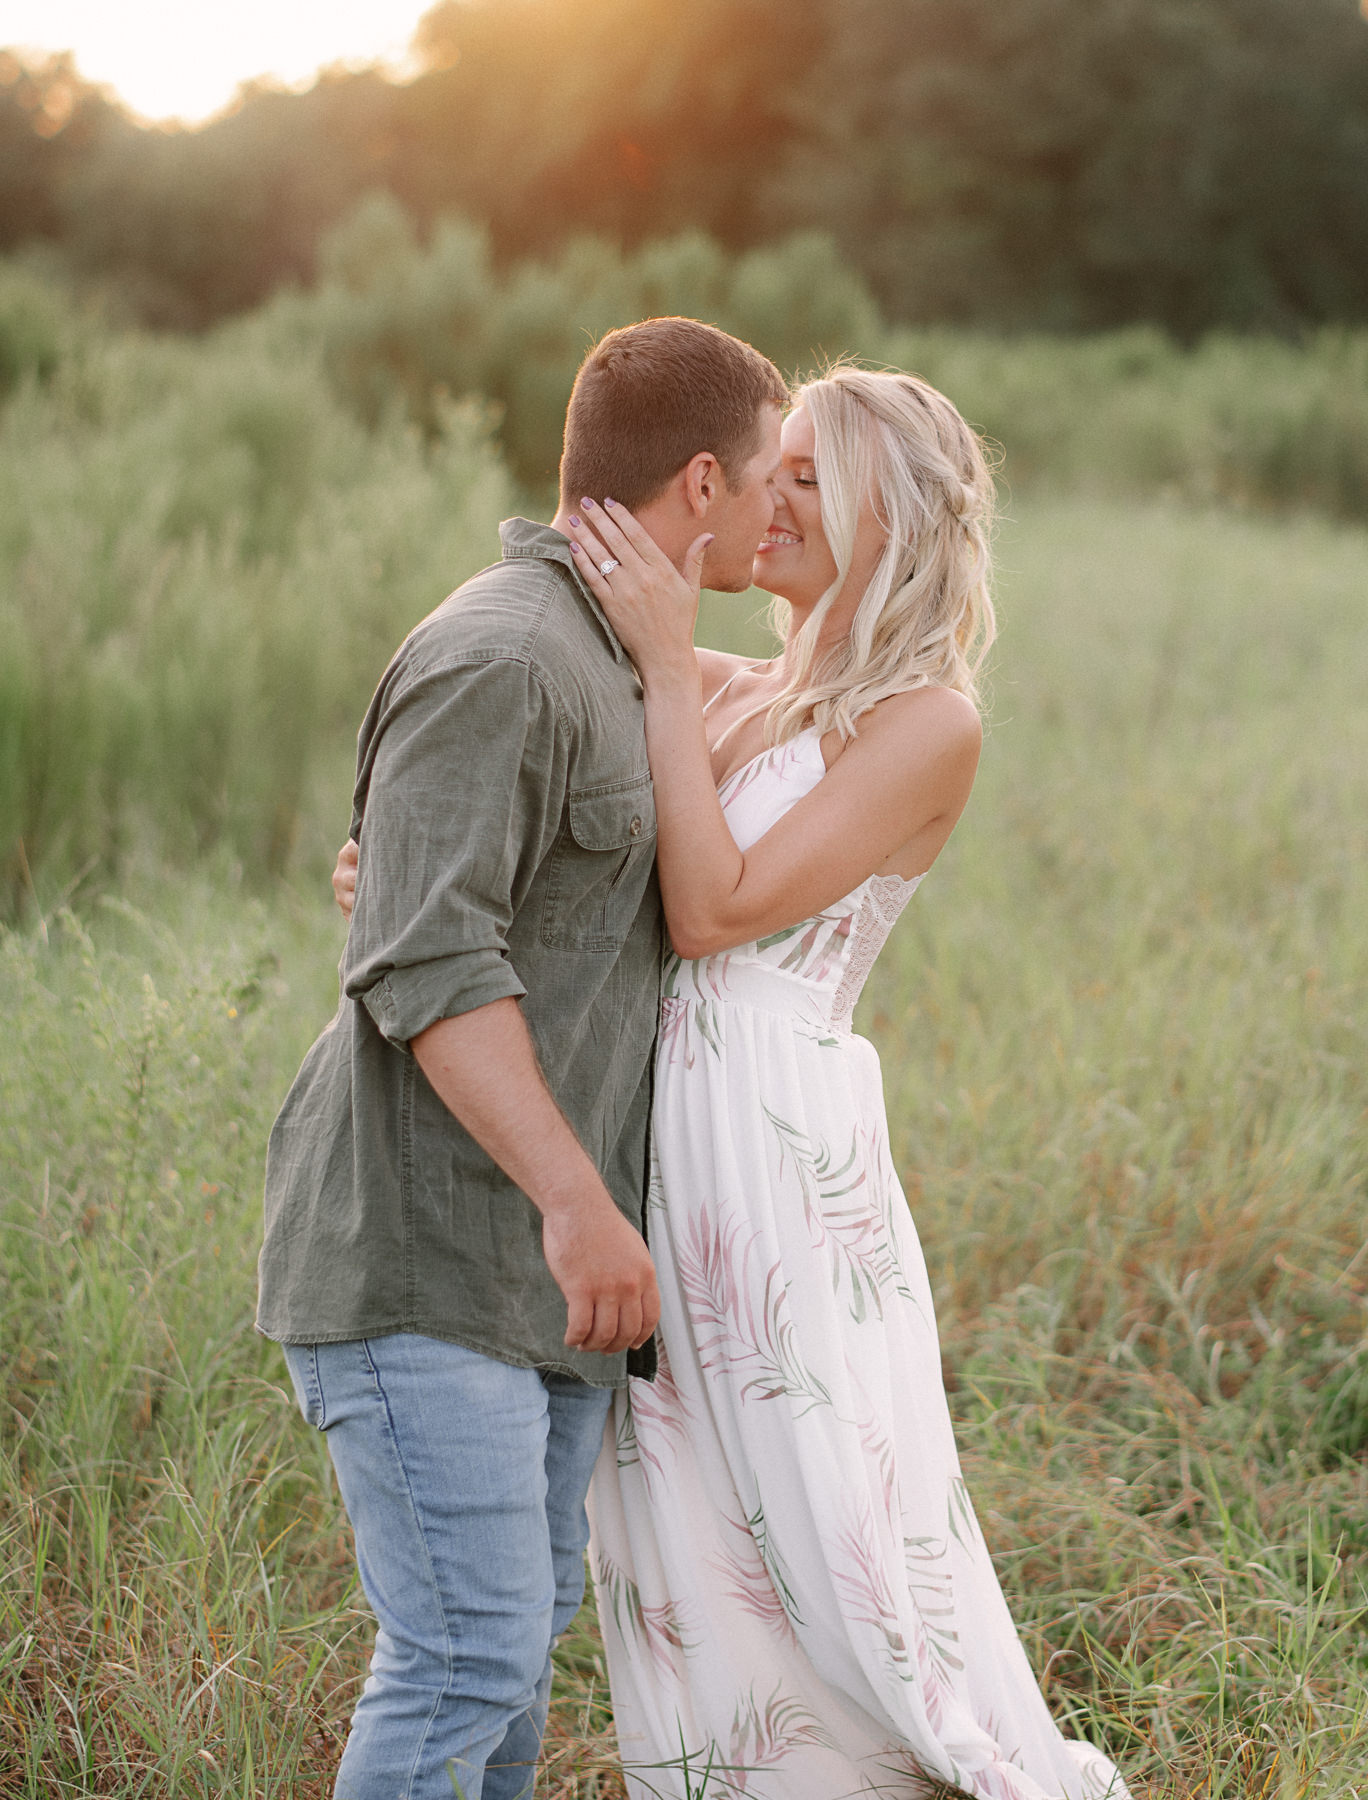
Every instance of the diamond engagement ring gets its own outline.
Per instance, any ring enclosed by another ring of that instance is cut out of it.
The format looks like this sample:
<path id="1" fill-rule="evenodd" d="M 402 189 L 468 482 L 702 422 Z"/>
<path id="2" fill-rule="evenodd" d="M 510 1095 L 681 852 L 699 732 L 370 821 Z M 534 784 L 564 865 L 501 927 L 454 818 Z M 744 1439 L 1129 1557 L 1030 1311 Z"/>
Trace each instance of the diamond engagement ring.
<path id="1" fill-rule="evenodd" d="M 598 565 L 601 575 L 606 578 L 619 566 L 619 559 L 607 558 Z"/>

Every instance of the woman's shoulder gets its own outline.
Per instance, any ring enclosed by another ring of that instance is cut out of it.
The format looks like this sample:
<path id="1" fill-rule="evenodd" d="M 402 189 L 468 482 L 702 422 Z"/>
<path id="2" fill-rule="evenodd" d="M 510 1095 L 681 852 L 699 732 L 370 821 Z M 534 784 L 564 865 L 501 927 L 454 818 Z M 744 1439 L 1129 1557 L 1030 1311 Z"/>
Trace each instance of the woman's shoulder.
<path id="1" fill-rule="evenodd" d="M 857 737 L 866 735 L 884 742 L 910 740 L 925 743 L 933 739 L 947 748 L 961 746 L 977 750 L 983 739 L 982 719 L 975 702 L 959 690 L 940 685 L 927 685 L 884 697 L 856 722 Z"/>
<path id="2" fill-rule="evenodd" d="M 856 764 L 871 768 L 884 764 L 890 777 L 896 779 L 895 771 L 925 771 L 928 760 L 948 769 L 957 767 L 971 783 L 983 741 L 982 719 L 973 701 L 956 689 L 930 685 L 887 696 L 856 718 L 854 736 L 843 742 L 838 731 L 825 733 L 820 744 L 828 768 L 838 759 L 854 751 Z"/>

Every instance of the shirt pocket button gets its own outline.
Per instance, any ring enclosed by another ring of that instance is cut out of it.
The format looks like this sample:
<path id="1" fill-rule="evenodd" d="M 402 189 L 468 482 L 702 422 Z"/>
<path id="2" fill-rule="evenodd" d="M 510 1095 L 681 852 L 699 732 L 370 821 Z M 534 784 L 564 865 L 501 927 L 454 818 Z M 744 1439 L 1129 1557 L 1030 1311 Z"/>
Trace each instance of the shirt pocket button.
<path id="1" fill-rule="evenodd" d="M 643 826 L 643 822 L 640 816 L 636 816 L 631 821 L 629 827 L 629 833 L 634 838 L 640 836 Z"/>

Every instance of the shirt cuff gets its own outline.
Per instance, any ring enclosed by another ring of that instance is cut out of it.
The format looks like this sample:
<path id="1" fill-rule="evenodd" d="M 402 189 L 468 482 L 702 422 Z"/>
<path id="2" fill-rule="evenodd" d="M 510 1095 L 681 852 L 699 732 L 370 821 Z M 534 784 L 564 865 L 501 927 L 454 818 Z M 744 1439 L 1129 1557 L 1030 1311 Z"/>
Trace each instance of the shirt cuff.
<path id="1" fill-rule="evenodd" d="M 527 991 L 510 962 L 496 952 L 484 950 L 462 953 L 390 971 L 359 996 L 383 1037 L 404 1049 L 411 1039 L 442 1018 L 458 1016 L 502 998 L 523 998 Z"/>

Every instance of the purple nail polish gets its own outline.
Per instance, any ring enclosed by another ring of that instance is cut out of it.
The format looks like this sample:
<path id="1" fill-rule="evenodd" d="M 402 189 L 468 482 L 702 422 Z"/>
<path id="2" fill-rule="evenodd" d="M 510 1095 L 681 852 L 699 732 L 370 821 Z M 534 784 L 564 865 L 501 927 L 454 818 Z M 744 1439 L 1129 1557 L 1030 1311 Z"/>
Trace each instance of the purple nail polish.
<path id="1" fill-rule="evenodd" d="M 605 508 L 612 509 L 616 503 L 611 498 L 605 497 L 604 504 Z"/>
<path id="2" fill-rule="evenodd" d="M 582 497 L 582 507 L 586 510 L 592 510 L 595 504 L 591 497 Z"/>
<path id="3" fill-rule="evenodd" d="M 569 521 L 573 528 L 580 528 L 581 524 L 581 521 L 577 516 L 571 515 Z"/>

